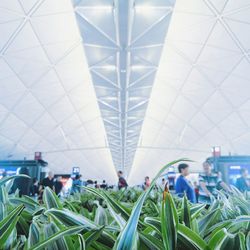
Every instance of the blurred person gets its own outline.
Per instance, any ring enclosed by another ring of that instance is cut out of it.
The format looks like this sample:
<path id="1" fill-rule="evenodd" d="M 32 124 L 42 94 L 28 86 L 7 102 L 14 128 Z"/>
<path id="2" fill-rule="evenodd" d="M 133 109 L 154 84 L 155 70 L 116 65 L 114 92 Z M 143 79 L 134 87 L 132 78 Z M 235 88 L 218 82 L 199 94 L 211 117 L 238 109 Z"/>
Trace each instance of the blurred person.
<path id="1" fill-rule="evenodd" d="M 102 185 L 101 183 L 100 188 L 105 189 L 107 189 L 107 185 L 105 180 L 103 180 Z"/>
<path id="2" fill-rule="evenodd" d="M 89 179 L 85 182 L 87 183 L 86 186 L 89 187 L 94 188 L 95 186 L 93 181 Z"/>
<path id="3" fill-rule="evenodd" d="M 147 190 L 149 187 L 151 183 L 150 180 L 149 176 L 147 176 L 146 175 L 145 180 L 143 187 L 143 190 Z"/>
<path id="4" fill-rule="evenodd" d="M 23 195 L 29 195 L 30 193 L 30 185 L 31 183 L 29 178 L 23 177 L 19 177 L 14 180 L 13 185 L 11 191 L 14 192 L 18 189 L 19 191 L 19 197 L 21 197 Z M 27 167 L 21 167 L 21 168 L 18 175 L 24 175 L 29 176 L 29 171 Z"/>
<path id="5" fill-rule="evenodd" d="M 96 180 L 94 183 L 95 184 L 95 188 L 98 188 L 96 189 L 100 188 L 100 186 Z"/>
<path id="6" fill-rule="evenodd" d="M 64 196 L 68 196 L 66 195 L 70 194 L 72 187 L 73 182 L 72 178 L 68 178 L 66 181 L 65 186 L 64 184 L 63 190 Z"/>
<path id="7" fill-rule="evenodd" d="M 199 187 L 197 181 L 194 181 L 194 192 L 195 190 L 196 203 L 198 203 L 199 197 Z"/>
<path id="8" fill-rule="evenodd" d="M 59 195 L 61 192 L 63 187 L 62 180 L 62 176 L 58 176 L 56 179 L 55 184 L 54 182 L 54 187 L 56 195 Z"/>
<path id="9" fill-rule="evenodd" d="M 222 173 L 220 171 L 216 171 L 213 173 L 217 174 L 217 176 L 218 180 L 222 180 Z M 221 185 L 219 184 L 221 183 L 217 183 L 216 188 L 218 190 L 222 190 L 223 189 Z"/>
<path id="10" fill-rule="evenodd" d="M 189 180 L 188 181 L 186 177 L 189 175 L 189 165 L 185 163 L 181 163 L 180 165 L 179 163 L 178 170 L 180 174 L 181 175 L 177 178 L 175 186 L 176 193 L 179 197 L 183 197 L 185 193 L 187 197 L 187 198 L 190 202 L 194 203 L 196 202 L 195 198 L 195 194 L 194 189 L 192 185 Z"/>
<path id="11" fill-rule="evenodd" d="M 228 186 L 224 183 L 220 177 L 220 173 L 218 176 L 218 173 L 213 173 L 211 164 L 208 162 L 204 162 L 203 164 L 203 168 L 204 172 L 199 175 L 199 202 L 201 202 L 210 203 L 212 197 L 217 196 L 217 194 L 216 192 L 218 188 L 221 188 L 225 190 L 226 191 L 230 192 L 230 190 Z"/>
<path id="12" fill-rule="evenodd" d="M 123 173 L 120 169 L 117 173 L 118 175 L 118 188 L 119 190 L 123 188 L 127 188 L 128 186 L 128 185 L 124 177 L 123 178 Z"/>
<path id="13" fill-rule="evenodd" d="M 87 181 L 83 180 L 82 174 L 80 178 L 82 186 L 85 187 L 87 186 Z"/>
<path id="14" fill-rule="evenodd" d="M 167 183 L 165 178 L 162 178 L 160 186 L 161 190 L 164 191 L 165 190 L 165 186 L 169 184 Z"/>
<path id="15" fill-rule="evenodd" d="M 243 167 L 240 171 L 241 177 L 237 178 L 236 185 L 236 186 L 241 192 L 250 191 L 250 181 L 248 179 L 248 170 L 244 168 Z"/>
<path id="16" fill-rule="evenodd" d="M 219 179 L 222 179 L 222 173 L 219 171 L 217 171 L 217 175 Z"/>
<path id="17" fill-rule="evenodd" d="M 4 170 L 2 173 L 2 178 L 7 177 L 7 171 Z"/>
<path id="18" fill-rule="evenodd" d="M 54 173 L 51 171 L 49 171 L 48 174 L 48 176 L 42 180 L 41 184 L 41 188 L 39 189 L 45 189 L 43 188 L 48 187 L 52 189 L 53 191 L 54 189 Z"/>
<path id="19" fill-rule="evenodd" d="M 30 194 L 31 196 L 35 196 L 39 194 L 39 183 L 37 178 L 35 176 L 32 181 L 32 184 L 30 188 Z"/>
<path id="20" fill-rule="evenodd" d="M 51 171 L 49 171 L 48 174 L 48 176 L 43 179 L 40 184 L 39 190 L 39 194 L 38 199 L 41 203 L 42 202 L 43 196 L 43 192 L 45 188 L 45 187 L 49 187 L 51 190 L 55 191 L 54 184 L 54 173 Z"/>
<path id="21" fill-rule="evenodd" d="M 73 181 L 72 186 L 72 191 L 70 192 L 75 193 L 80 193 L 81 191 L 82 182 L 80 178 L 81 178 L 81 175 L 76 175 Z"/>

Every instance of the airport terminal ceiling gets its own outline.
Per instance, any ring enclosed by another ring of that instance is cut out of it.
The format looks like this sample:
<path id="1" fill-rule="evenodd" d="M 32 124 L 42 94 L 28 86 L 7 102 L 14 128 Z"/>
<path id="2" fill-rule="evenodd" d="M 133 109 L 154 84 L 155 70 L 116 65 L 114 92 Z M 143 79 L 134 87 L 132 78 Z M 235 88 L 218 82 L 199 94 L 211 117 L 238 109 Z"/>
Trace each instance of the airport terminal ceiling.
<path id="1" fill-rule="evenodd" d="M 98 0 L 80 1 L 60 0 L 0 0 L 0 159 L 14 159 L 33 158 L 35 150 L 43 152 L 43 156 L 55 173 L 70 173 L 73 166 L 79 166 L 84 177 L 105 179 L 111 182 L 116 180 L 116 169 L 122 169 L 129 177 L 130 183 L 137 183 L 145 175 L 152 175 L 166 162 L 181 157 L 187 157 L 196 161 L 193 165 L 193 170 L 198 171 L 203 160 L 210 155 L 212 146 L 221 146 L 223 154 L 250 154 L 249 139 L 250 94 L 248 90 L 250 77 L 250 42 L 247 30 L 250 30 L 250 3 L 246 0 L 168 0 L 134 0 L 124 1 Z"/>

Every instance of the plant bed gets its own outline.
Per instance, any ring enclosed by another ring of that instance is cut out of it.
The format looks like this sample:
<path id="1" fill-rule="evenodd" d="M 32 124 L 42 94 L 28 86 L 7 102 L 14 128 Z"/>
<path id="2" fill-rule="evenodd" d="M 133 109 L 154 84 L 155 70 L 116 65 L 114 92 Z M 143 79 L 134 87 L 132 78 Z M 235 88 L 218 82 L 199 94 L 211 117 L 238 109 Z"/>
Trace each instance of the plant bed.
<path id="1" fill-rule="evenodd" d="M 16 195 L 8 195 L 10 184 L 7 184 L 13 177 L 0 180 L 0 249 L 24 249 L 31 250 L 46 249 L 50 250 L 79 249 L 101 250 L 116 249 L 122 250 L 151 249 L 173 250 L 178 249 L 203 249 L 208 250 L 221 249 L 250 250 L 250 201 L 246 194 L 242 194 L 236 188 L 232 189 L 232 193 L 228 195 L 223 192 L 218 192 L 218 198 L 207 208 L 202 204 L 191 204 L 184 196 L 181 200 L 167 192 L 163 193 L 153 188 L 157 179 L 169 166 L 186 159 L 181 159 L 166 165 L 162 168 L 152 182 L 150 187 L 145 192 L 130 188 L 126 190 L 115 191 L 87 188 L 80 194 L 76 194 L 64 199 L 59 199 L 51 189 L 45 188 L 43 196 L 43 204 L 40 204 L 31 198 L 24 196 L 20 198 Z"/>

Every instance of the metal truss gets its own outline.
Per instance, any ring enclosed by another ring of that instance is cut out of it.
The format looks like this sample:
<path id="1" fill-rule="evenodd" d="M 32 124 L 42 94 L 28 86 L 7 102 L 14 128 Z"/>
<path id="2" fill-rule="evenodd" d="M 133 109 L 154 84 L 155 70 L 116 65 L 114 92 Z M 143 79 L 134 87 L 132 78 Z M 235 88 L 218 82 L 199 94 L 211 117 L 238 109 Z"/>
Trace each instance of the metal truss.
<path id="1" fill-rule="evenodd" d="M 163 46 L 171 17 L 174 3 L 174 1 L 151 0 L 146 2 L 135 0 L 129 0 L 123 1 L 115 0 L 103 1 L 101 6 L 99 1 L 94 0 L 90 1 L 74 1 L 74 7 L 77 21 L 83 41 L 85 52 L 87 57 L 92 78 L 106 131 L 108 144 L 110 149 L 115 167 L 122 170 L 128 174 L 133 163 L 134 156 L 137 148 L 141 129 L 161 55 Z"/>

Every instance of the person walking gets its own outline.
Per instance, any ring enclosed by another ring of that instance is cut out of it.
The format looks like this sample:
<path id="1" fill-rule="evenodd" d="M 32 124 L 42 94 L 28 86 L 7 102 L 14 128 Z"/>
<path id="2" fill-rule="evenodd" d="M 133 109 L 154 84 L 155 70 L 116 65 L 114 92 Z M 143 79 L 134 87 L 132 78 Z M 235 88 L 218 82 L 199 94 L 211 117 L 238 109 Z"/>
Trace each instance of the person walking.
<path id="1" fill-rule="evenodd" d="M 147 176 L 146 175 L 145 180 L 143 187 L 143 190 L 147 190 L 149 187 L 151 183 L 150 180 L 149 176 Z"/>
<path id="2" fill-rule="evenodd" d="M 41 188 L 44 189 L 46 187 L 48 187 L 52 189 L 53 191 L 54 189 L 54 175 L 52 171 L 50 171 L 49 173 L 48 171 L 48 176 L 42 180 L 41 184 Z"/>
<path id="3" fill-rule="evenodd" d="M 187 197 L 190 202 L 194 203 L 196 202 L 194 188 L 191 183 L 192 182 L 188 181 L 186 177 L 189 175 L 189 165 L 185 163 L 181 163 L 183 164 L 179 164 L 178 169 L 180 176 L 177 178 L 175 186 L 176 193 L 179 197 L 183 197 L 185 193 Z"/>
<path id="4" fill-rule="evenodd" d="M 14 182 L 11 191 L 12 192 L 14 193 L 18 188 L 19 192 L 19 197 L 23 196 L 24 195 L 29 195 L 30 193 L 30 185 L 31 183 L 29 178 L 23 177 L 19 177 L 14 180 Z M 22 167 L 19 172 L 19 175 L 24 175 L 29 176 L 29 171 L 27 167 Z"/>
<path id="5" fill-rule="evenodd" d="M 105 189 L 107 189 L 107 184 L 105 180 L 103 180 L 102 185 L 101 183 L 100 188 Z"/>
<path id="6" fill-rule="evenodd" d="M 199 197 L 199 187 L 197 181 L 194 181 L 194 192 L 195 190 L 196 203 L 198 203 Z"/>
<path id="7" fill-rule="evenodd" d="M 33 182 L 30 188 L 30 194 L 31 196 L 35 196 L 39 194 L 39 183 L 37 178 L 35 176 L 33 179 Z"/>
<path id="8" fill-rule="evenodd" d="M 242 176 L 238 178 L 236 182 L 236 186 L 241 192 L 250 191 L 250 181 L 248 179 L 248 170 L 244 168 L 240 170 L 241 175 Z"/>
<path id="9" fill-rule="evenodd" d="M 76 175 L 74 181 L 73 179 L 72 188 L 72 193 L 80 193 L 81 191 L 82 182 L 80 178 L 81 178 L 81 175 Z"/>
<path id="10" fill-rule="evenodd" d="M 166 178 L 162 178 L 160 185 L 159 185 L 161 190 L 164 191 L 165 189 L 165 187 L 167 183 L 165 179 Z"/>
<path id="11" fill-rule="evenodd" d="M 49 171 L 48 174 L 48 176 L 41 181 L 39 189 L 39 194 L 38 198 L 39 202 L 42 202 L 43 196 L 43 194 L 45 187 L 49 187 L 51 190 L 55 191 L 54 182 L 54 175 L 52 171 Z"/>
<path id="12" fill-rule="evenodd" d="M 229 187 L 225 184 L 217 173 L 213 173 L 211 164 L 208 162 L 204 162 L 203 164 L 203 168 L 204 172 L 199 175 L 199 202 L 208 203 L 210 203 L 212 197 L 216 197 L 218 188 L 221 188 L 228 192 L 230 192 L 230 191 Z"/>
<path id="13" fill-rule="evenodd" d="M 59 196 L 61 192 L 63 187 L 62 180 L 62 176 L 58 176 L 56 179 L 55 184 L 54 182 L 54 187 L 56 195 L 58 195 Z"/>
<path id="14" fill-rule="evenodd" d="M 124 177 L 123 178 L 123 173 L 120 169 L 117 174 L 118 174 L 118 188 L 119 190 L 123 188 L 127 188 L 128 186 L 128 185 Z"/>

